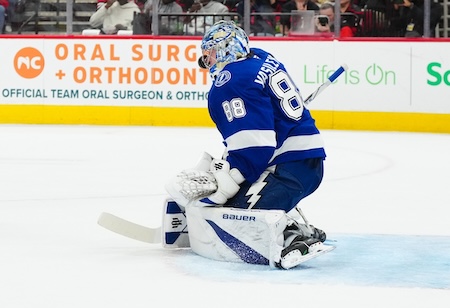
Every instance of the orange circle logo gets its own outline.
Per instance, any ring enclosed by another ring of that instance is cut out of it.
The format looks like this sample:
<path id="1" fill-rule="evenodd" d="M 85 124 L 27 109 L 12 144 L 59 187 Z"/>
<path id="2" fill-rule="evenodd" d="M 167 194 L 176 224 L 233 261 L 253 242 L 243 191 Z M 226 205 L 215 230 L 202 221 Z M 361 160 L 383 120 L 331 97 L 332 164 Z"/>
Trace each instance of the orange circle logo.
<path id="1" fill-rule="evenodd" d="M 16 71 L 21 77 L 29 79 L 35 78 L 41 74 L 44 68 L 45 62 L 44 58 L 41 52 L 34 48 L 30 47 L 26 47 L 18 51 L 14 59 L 14 67 Z"/>

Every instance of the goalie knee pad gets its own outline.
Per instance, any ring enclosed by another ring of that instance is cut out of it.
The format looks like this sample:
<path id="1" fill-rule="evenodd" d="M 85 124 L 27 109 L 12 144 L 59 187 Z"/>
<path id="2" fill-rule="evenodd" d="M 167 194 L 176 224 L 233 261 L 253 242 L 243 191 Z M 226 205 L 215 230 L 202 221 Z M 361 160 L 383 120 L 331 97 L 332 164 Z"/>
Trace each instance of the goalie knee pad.
<path id="1" fill-rule="evenodd" d="M 189 227 L 189 239 L 192 250 L 199 255 L 215 260 L 231 262 L 243 262 L 255 264 L 263 264 L 275 267 L 280 258 L 284 240 L 283 233 L 286 227 L 287 219 L 284 211 L 274 210 L 247 210 L 231 208 L 187 207 L 186 214 Z"/>

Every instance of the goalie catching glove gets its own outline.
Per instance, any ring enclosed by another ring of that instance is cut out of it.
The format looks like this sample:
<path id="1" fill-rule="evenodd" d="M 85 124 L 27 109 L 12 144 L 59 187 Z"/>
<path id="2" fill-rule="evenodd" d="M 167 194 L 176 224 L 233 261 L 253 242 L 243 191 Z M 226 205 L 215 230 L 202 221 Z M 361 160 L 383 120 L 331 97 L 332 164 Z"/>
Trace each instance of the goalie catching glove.
<path id="1" fill-rule="evenodd" d="M 221 205 L 225 204 L 227 200 L 235 195 L 239 191 L 240 185 L 245 180 L 240 171 L 234 168 L 230 170 L 230 166 L 228 162 L 224 160 L 215 159 L 211 159 L 210 167 L 210 171 L 206 171 L 195 169 L 188 169 L 183 171 L 168 183 L 165 187 L 170 196 L 180 205 L 186 207 L 191 201 L 201 201 L 196 205 L 208 206 Z"/>
<path id="2" fill-rule="evenodd" d="M 180 187 L 180 192 L 186 199 L 190 201 L 207 196 L 217 191 L 217 184 L 216 180 L 213 175 L 209 172 L 192 169 L 188 169 L 181 172 L 177 177 L 179 179 L 178 183 Z"/>

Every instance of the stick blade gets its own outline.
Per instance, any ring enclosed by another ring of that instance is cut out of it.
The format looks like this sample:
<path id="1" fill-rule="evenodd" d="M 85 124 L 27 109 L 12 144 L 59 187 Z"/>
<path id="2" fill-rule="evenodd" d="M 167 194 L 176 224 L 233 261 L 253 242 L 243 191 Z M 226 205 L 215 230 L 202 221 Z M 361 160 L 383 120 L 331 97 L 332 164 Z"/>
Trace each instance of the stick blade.
<path id="1" fill-rule="evenodd" d="M 154 244 L 161 243 L 161 227 L 153 228 L 146 227 L 129 221 L 109 213 L 103 212 L 99 217 L 97 223 L 101 226 L 108 230 L 129 238 L 137 240 L 143 242 Z"/>

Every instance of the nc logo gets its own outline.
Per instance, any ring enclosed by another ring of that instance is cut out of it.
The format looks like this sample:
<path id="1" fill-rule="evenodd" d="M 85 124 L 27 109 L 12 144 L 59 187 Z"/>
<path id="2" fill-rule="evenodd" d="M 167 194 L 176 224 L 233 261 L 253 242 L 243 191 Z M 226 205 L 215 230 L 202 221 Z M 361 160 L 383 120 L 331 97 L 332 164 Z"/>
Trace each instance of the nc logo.
<path id="1" fill-rule="evenodd" d="M 38 70 L 42 68 L 42 60 L 44 60 L 40 57 L 32 57 L 34 58 L 26 57 L 19 57 L 17 63 L 18 61 L 17 65 L 19 69 L 23 69 L 23 65 L 25 65 L 25 69 L 28 70 L 31 68 L 35 70 Z"/>
<path id="2" fill-rule="evenodd" d="M 43 70 L 45 65 L 45 61 L 44 57 L 40 51 L 32 47 L 27 47 L 18 51 L 14 59 L 14 67 L 18 75 L 24 78 L 30 79 L 35 78 L 41 74 Z"/>

